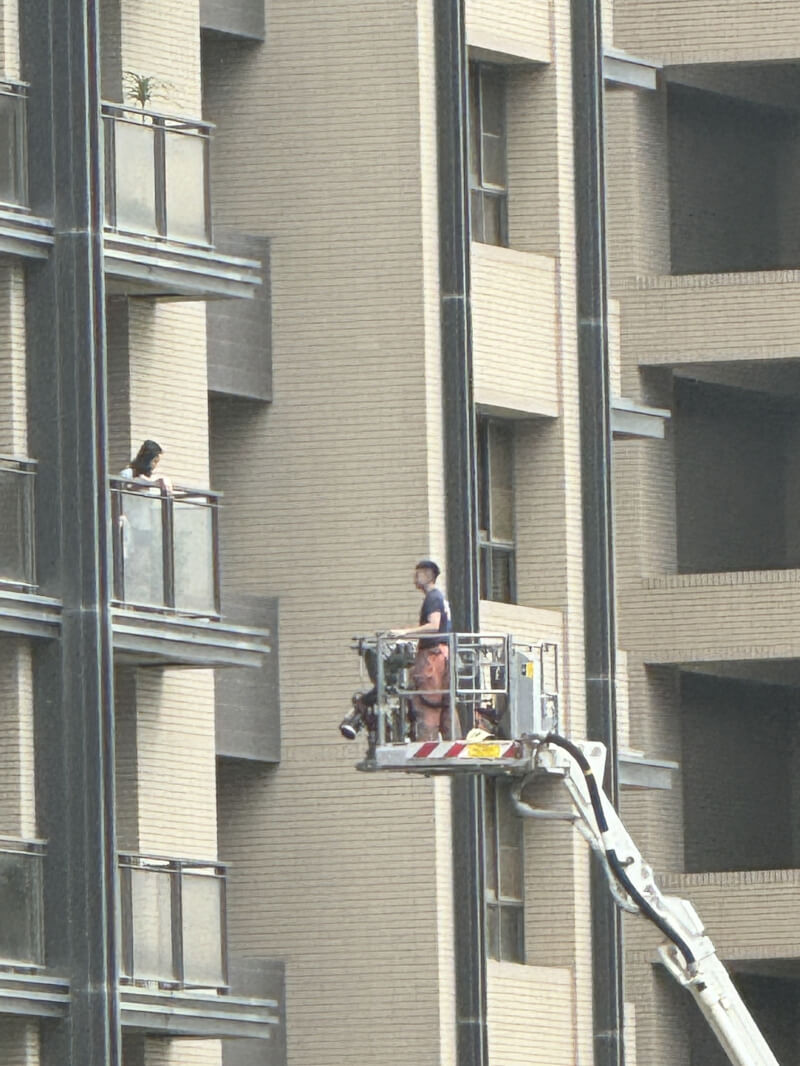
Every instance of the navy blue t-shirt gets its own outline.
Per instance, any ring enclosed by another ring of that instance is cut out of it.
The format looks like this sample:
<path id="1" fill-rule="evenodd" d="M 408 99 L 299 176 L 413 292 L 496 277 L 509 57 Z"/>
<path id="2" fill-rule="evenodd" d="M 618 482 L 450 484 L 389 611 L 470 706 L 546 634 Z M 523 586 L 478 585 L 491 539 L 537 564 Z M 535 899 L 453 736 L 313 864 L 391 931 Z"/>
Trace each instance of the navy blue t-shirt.
<path id="1" fill-rule="evenodd" d="M 440 616 L 438 633 L 451 633 L 452 629 L 450 606 L 440 589 L 434 587 L 426 594 L 420 611 L 419 624 L 423 625 L 427 623 L 433 614 L 439 612 Z M 429 647 L 444 642 L 428 637 L 420 638 L 419 647 Z"/>

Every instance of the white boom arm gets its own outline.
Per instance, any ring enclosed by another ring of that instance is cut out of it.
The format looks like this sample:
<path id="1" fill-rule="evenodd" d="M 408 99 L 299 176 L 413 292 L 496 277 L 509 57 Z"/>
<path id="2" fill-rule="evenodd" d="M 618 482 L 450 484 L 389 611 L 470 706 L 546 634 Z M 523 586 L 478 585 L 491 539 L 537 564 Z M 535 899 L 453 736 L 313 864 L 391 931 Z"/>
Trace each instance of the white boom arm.
<path id="1" fill-rule="evenodd" d="M 737 991 L 711 940 L 705 935 L 702 921 L 689 901 L 662 893 L 656 882 L 652 869 L 647 865 L 602 788 L 606 753 L 603 745 L 593 742 L 574 743 L 551 733 L 535 746 L 534 767 L 563 776 L 577 813 L 572 820 L 604 863 L 613 895 L 622 908 L 642 914 L 655 924 L 667 938 L 659 950 L 663 963 L 672 976 L 690 991 L 734 1066 L 780 1066 Z M 521 783 L 515 790 L 515 802 L 520 813 L 547 816 L 548 812 L 540 812 L 521 801 Z"/>

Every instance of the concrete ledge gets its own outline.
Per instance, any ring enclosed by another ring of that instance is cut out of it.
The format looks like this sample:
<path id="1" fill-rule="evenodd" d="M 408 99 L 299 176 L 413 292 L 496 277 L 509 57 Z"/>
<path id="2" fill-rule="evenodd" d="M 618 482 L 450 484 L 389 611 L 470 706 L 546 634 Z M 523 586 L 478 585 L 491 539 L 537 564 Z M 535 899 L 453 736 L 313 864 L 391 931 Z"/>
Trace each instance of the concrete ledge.
<path id="1" fill-rule="evenodd" d="M 243 1037 L 269 1039 L 279 1022 L 276 1000 L 248 998 L 195 991 L 152 990 L 123 985 L 120 989 L 120 1000 L 122 1024 L 125 1029 L 155 1034 L 217 1038 L 230 1037 Z"/>
<path id="2" fill-rule="evenodd" d="M 154 610 L 132 610 L 112 607 L 112 624 L 115 654 L 124 662 L 140 665 L 168 665 L 196 667 L 258 666 L 271 650 L 269 630 L 233 625 L 221 620 L 180 616 Z"/>
<path id="3" fill-rule="evenodd" d="M 27 974 L 13 971 L 0 971 L 0 1014 L 8 1014 L 50 1018 L 64 1018 L 68 1012 L 70 999 L 69 982 L 64 979 L 50 977 L 34 973 Z"/>
<path id="4" fill-rule="evenodd" d="M 261 283 L 260 265 L 257 261 L 221 254 L 215 250 L 121 234 L 107 231 L 105 238 L 105 269 L 109 293 L 153 298 L 198 300 L 235 297 L 251 297 Z"/>
<path id="5" fill-rule="evenodd" d="M 0 254 L 32 259 L 46 259 L 54 242 L 53 225 L 51 221 L 33 216 L 24 211 L 13 211 L 0 208 Z"/>
<path id="6" fill-rule="evenodd" d="M 59 635 L 61 626 L 61 604 L 58 600 L 24 591 L 21 587 L 19 591 L 6 588 L 0 591 L 0 632 L 37 638 L 52 639 Z"/>

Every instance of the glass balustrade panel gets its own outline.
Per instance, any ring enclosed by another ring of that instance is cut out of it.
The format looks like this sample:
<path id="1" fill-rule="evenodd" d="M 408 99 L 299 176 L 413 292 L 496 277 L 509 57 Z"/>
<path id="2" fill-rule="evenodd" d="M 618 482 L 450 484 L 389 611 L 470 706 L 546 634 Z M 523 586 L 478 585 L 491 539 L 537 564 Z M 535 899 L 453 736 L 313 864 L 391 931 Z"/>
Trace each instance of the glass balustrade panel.
<path id="1" fill-rule="evenodd" d="M 218 987 L 225 984 L 222 929 L 222 880 L 210 874 L 184 872 L 182 882 L 182 911 L 184 978 L 185 984 Z"/>
<path id="2" fill-rule="evenodd" d="M 213 508 L 205 503 L 191 502 L 175 499 L 173 513 L 175 605 L 178 610 L 202 614 L 214 614 L 216 609 L 215 598 Z"/>
<path id="3" fill-rule="evenodd" d="M 141 123 L 118 120 L 114 124 L 116 211 L 116 227 L 121 230 L 149 235 L 157 235 L 155 155 L 155 128 L 146 121 Z"/>
<path id="4" fill-rule="evenodd" d="M 161 494 L 152 489 L 127 492 L 120 492 L 121 549 L 123 554 L 123 581 L 122 598 L 126 603 L 150 606 L 164 606 L 163 501 Z"/>
<path id="5" fill-rule="evenodd" d="M 165 135 L 166 193 L 166 216 L 167 238 L 205 245 L 209 242 L 209 233 L 206 194 L 206 139 L 200 135 L 175 132 L 167 130 Z"/>
<path id="6" fill-rule="evenodd" d="M 18 852 L 0 852 L 0 961 L 28 965 L 41 964 L 41 855 Z"/>
<path id="7" fill-rule="evenodd" d="M 29 584 L 33 583 L 30 546 L 30 494 L 32 490 L 32 475 L 9 469 L 0 469 L 0 581 Z"/>
<path id="8" fill-rule="evenodd" d="M 133 973 L 128 975 L 138 981 L 173 981 L 178 978 L 174 967 L 172 932 L 172 880 L 175 874 L 148 868 L 132 868 L 131 873 L 131 895 L 133 943 Z"/>
<path id="9" fill-rule="evenodd" d="M 23 112 L 24 102 L 21 97 L 0 93 L 0 202 L 13 205 L 23 205 L 26 201 L 21 157 Z"/>

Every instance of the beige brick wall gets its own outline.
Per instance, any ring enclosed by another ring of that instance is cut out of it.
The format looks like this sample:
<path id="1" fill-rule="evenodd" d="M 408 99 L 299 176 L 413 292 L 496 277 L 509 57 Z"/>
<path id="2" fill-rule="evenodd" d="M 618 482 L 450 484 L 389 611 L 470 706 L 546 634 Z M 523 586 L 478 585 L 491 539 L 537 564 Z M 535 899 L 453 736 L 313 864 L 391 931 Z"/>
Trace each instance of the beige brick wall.
<path id="1" fill-rule="evenodd" d="M 287 955 L 290 1059 L 298 1063 L 452 1061 L 452 961 L 447 922 L 450 856 L 439 831 L 446 822 L 446 799 L 427 782 L 363 778 L 352 767 L 361 752 L 337 738 L 336 725 L 358 683 L 357 661 L 347 650 L 351 633 L 413 622 L 421 600 L 411 585 L 413 564 L 422 553 L 441 551 L 443 523 L 435 205 L 432 4 L 322 3 L 310 22 L 307 11 L 285 1 L 272 6 L 267 48 L 234 58 L 221 43 L 207 49 L 207 117 L 225 116 L 216 141 L 214 184 L 221 221 L 271 236 L 274 403 L 268 412 L 215 403 L 212 420 L 212 470 L 225 495 L 223 529 L 225 574 L 230 585 L 280 594 L 283 761 L 278 771 L 221 771 L 220 848 L 234 863 L 231 887 L 231 939 L 236 952 Z M 412 1005 L 400 1018 L 385 1006 L 399 999 Z M 415 931 L 397 952 L 398 929 Z"/>
<path id="2" fill-rule="evenodd" d="M 130 411 L 130 455 L 134 454 L 143 439 L 152 438 L 158 441 L 164 450 L 161 469 L 177 483 L 201 488 L 209 486 L 208 457 L 208 404 L 204 305 L 197 303 L 175 304 L 134 300 L 130 302 L 128 328 L 128 352 Z"/>
<path id="3" fill-rule="evenodd" d="M 798 653 L 797 631 L 800 608 L 800 573 L 796 570 L 763 571 L 676 575 L 642 579 L 638 589 L 625 592 L 620 630 L 624 647 L 641 650 L 649 662 L 677 662 L 796 657 Z"/>
<path id="4" fill-rule="evenodd" d="M 136 671 L 134 685 L 135 701 L 126 685 L 119 704 L 120 729 L 118 739 L 118 814 L 121 846 L 144 853 L 213 860 L 217 851 L 213 683 L 211 671 L 184 671 L 149 668 Z"/>
<path id="5" fill-rule="evenodd" d="M 116 0 L 120 13 L 121 41 L 121 69 L 157 79 L 165 87 L 158 89 L 148 108 L 191 117 L 200 117 L 201 109 L 199 0 L 163 0 L 155 7 L 141 4 L 138 0 Z"/>
<path id="6" fill-rule="evenodd" d="M 549 0 L 533 0 L 529 3 L 522 5 L 512 0 L 468 0 L 466 7 L 466 24 L 468 44 L 472 47 L 548 63 L 551 57 L 551 13 Z"/>
<path id="7" fill-rule="evenodd" d="M 609 268 L 613 292 L 622 280 L 641 274 L 666 274 L 670 266 L 670 240 L 666 108 L 666 92 L 616 89 L 605 94 L 607 218 Z"/>
<path id="8" fill-rule="evenodd" d="M 800 304 L 800 271 L 773 271 L 757 273 L 638 278 L 635 282 L 617 288 L 622 310 L 622 343 L 626 358 L 645 365 L 676 364 L 710 361 L 757 360 L 792 357 L 796 352 L 795 324 Z"/>
<path id="9" fill-rule="evenodd" d="M 660 59 L 671 64 L 767 59 L 795 59 L 800 52 L 800 12 L 793 0 L 771 0 L 767 18 L 763 5 L 744 0 L 736 0 L 722 7 L 714 0 L 616 0 L 614 18 L 615 44 L 632 52 Z"/>
<path id="10" fill-rule="evenodd" d="M 38 1022 L 15 1017 L 3 1014 L 0 1018 L 0 1060 L 6 1066 L 39 1066 L 40 1054 L 39 1026 Z"/>
<path id="11" fill-rule="evenodd" d="M 564 135 L 563 123 L 570 120 L 564 106 L 563 94 L 566 90 L 560 66 L 551 65 L 545 68 L 511 67 L 506 69 L 506 101 L 509 244 L 514 249 L 557 257 L 560 251 L 560 184 L 566 177 L 559 168 L 567 161 L 559 155 L 560 138 Z"/>
<path id="12" fill-rule="evenodd" d="M 798 933 L 798 918 L 800 870 L 781 870 L 699 874 L 667 875 L 660 878 L 662 888 L 666 893 L 689 899 L 698 912 L 723 961 L 754 960 L 773 958 L 796 959 L 800 954 L 800 937 Z M 657 930 L 653 933 L 646 922 L 633 922 L 626 929 L 629 948 L 636 958 L 643 958 L 651 949 L 650 945 L 659 943 Z"/>
<path id="13" fill-rule="evenodd" d="M 0 834 L 21 838 L 35 838 L 37 834 L 34 743 L 32 664 L 30 643 L 23 638 L 5 637 L 0 642 L 0 742 L 0 764 L 3 768 L 0 796 Z"/>
<path id="14" fill-rule="evenodd" d="M 546 257 L 495 246 L 473 243 L 471 250 L 473 345 L 474 355 L 474 392 L 476 404 L 504 413 L 522 413 L 554 416 L 558 414 L 558 378 L 555 306 L 555 262 Z"/>
<path id="15" fill-rule="evenodd" d="M 18 79 L 20 75 L 19 32 L 19 0 L 0 0 L 0 74 L 12 79 Z"/>
<path id="16" fill-rule="evenodd" d="M 27 456 L 26 342 L 24 290 L 24 271 L 20 265 L 7 262 L 0 265 L 0 452 L 20 456 Z"/>
<path id="17" fill-rule="evenodd" d="M 573 997 L 573 975 L 569 969 L 526 966 L 490 961 L 488 967 L 488 1004 L 489 1056 L 493 1066 L 573 1066 L 575 1055 Z"/>
<path id="18" fill-rule="evenodd" d="M 142 1066 L 221 1066 L 221 1046 L 218 1040 L 179 1039 L 147 1038 L 144 1042 Z"/>

